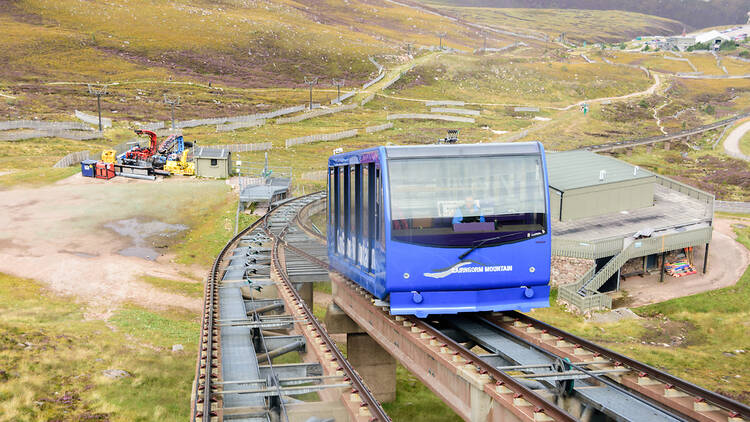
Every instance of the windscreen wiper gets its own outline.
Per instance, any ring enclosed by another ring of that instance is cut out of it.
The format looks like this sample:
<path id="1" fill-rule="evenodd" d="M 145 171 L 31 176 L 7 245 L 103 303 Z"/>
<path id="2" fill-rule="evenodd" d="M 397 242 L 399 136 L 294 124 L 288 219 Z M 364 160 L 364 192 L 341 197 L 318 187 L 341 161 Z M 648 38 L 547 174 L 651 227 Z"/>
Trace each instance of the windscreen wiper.
<path id="1" fill-rule="evenodd" d="M 479 242 L 477 245 L 473 246 L 468 250 L 462 254 L 457 258 L 462 259 L 469 255 L 470 253 L 479 248 L 486 243 L 490 241 L 499 240 L 517 234 L 517 232 L 511 232 L 513 233 L 509 233 L 502 235 L 485 239 Z"/>

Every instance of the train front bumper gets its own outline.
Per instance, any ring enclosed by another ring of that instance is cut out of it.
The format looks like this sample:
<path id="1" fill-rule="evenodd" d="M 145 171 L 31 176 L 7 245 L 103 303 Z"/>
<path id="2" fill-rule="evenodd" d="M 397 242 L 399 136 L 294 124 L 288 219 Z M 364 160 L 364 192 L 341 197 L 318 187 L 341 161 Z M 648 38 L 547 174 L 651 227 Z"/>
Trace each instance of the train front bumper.
<path id="1" fill-rule="evenodd" d="M 550 285 L 528 286 L 481 290 L 459 291 L 424 291 L 390 292 L 390 314 L 395 315 L 413 315 L 422 318 L 432 314 L 455 314 L 461 312 L 473 312 L 518 310 L 526 313 L 533 308 L 540 308 L 549 307 Z"/>

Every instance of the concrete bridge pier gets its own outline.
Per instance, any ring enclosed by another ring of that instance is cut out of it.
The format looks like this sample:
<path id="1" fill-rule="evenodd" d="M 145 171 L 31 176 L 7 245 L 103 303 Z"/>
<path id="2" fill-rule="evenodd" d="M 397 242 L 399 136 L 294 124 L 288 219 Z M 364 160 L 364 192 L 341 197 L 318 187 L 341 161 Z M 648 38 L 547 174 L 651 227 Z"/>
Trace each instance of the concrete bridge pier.
<path id="1" fill-rule="evenodd" d="M 326 328 L 329 334 L 347 334 L 347 359 L 364 380 L 371 392 L 381 403 L 396 400 L 396 360 L 363 330 L 340 308 L 332 302 L 328 308 L 325 319 Z"/>

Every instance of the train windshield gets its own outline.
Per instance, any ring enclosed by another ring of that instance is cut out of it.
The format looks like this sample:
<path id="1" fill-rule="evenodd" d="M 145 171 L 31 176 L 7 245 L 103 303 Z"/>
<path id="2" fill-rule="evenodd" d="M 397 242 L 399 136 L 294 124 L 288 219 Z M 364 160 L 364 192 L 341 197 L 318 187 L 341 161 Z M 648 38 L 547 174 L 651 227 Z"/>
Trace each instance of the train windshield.
<path id="1" fill-rule="evenodd" d="M 541 158 L 537 156 L 509 156 L 443 157 L 393 159 L 389 161 L 389 169 L 392 235 L 393 240 L 409 243 L 442 247 L 456 247 L 489 246 L 512 242 L 544 234 L 546 230 L 546 190 Z"/>

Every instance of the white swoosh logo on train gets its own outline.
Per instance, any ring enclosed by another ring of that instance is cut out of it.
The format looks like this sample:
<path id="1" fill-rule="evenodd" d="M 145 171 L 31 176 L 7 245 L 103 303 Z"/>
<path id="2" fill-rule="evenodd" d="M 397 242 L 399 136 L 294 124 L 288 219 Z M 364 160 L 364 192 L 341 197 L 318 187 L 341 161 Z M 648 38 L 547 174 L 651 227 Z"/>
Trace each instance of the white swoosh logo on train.
<path id="1" fill-rule="evenodd" d="M 424 276 L 427 277 L 439 279 L 440 278 L 444 278 L 451 274 L 455 273 L 462 267 L 474 263 L 471 261 L 463 261 L 458 263 L 444 271 L 431 273 L 423 273 Z"/>

